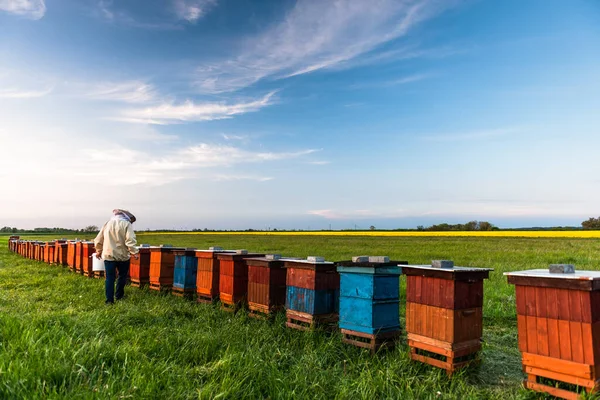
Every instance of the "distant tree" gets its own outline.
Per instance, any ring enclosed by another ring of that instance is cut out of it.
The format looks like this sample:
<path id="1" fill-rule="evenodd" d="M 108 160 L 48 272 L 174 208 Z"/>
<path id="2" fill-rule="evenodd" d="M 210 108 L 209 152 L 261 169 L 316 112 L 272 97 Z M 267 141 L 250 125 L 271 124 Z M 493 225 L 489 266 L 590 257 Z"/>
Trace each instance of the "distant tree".
<path id="1" fill-rule="evenodd" d="M 582 222 L 581 224 L 583 229 L 586 230 L 596 230 L 600 229 L 600 217 L 596 218 L 592 217 L 587 220 Z"/>
<path id="2" fill-rule="evenodd" d="M 479 230 L 484 231 L 489 231 L 498 229 L 494 226 L 494 225 L 489 222 L 485 221 L 480 221 L 479 224 Z"/>
<path id="3" fill-rule="evenodd" d="M 373 231 L 377 228 L 375 226 L 371 225 L 369 229 L 372 231 Z"/>
<path id="4" fill-rule="evenodd" d="M 417 228 L 418 231 L 421 231 L 425 230 L 425 227 L 422 225 L 418 225 Z"/>
<path id="5" fill-rule="evenodd" d="M 88 225 L 90 226 L 86 226 L 83 230 L 83 232 L 88 233 L 98 232 L 99 230 L 98 226 L 92 225 Z"/>

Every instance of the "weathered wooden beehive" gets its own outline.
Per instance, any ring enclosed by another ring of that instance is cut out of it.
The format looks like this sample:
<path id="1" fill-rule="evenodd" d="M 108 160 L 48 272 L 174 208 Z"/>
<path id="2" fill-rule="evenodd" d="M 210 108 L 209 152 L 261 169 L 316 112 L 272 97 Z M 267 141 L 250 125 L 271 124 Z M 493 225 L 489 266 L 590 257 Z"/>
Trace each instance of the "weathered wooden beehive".
<path id="1" fill-rule="evenodd" d="M 286 296 L 286 270 L 280 255 L 267 255 L 264 257 L 250 258 L 246 260 L 248 267 L 248 301 L 249 315 L 258 318 L 271 316 L 275 313 L 284 309 Z"/>
<path id="2" fill-rule="evenodd" d="M 150 246 L 142 244 L 139 248 L 138 259 L 132 257 L 130 260 L 130 268 L 129 272 L 130 274 L 131 286 L 142 287 L 149 284 L 150 280 Z"/>
<path id="3" fill-rule="evenodd" d="M 83 274 L 82 266 L 83 260 L 83 241 L 77 241 L 75 245 L 75 250 L 74 267 L 74 271 L 78 273 Z"/>
<path id="4" fill-rule="evenodd" d="M 345 343 L 370 349 L 373 354 L 381 348 L 393 347 L 401 332 L 399 320 L 399 280 L 402 270 L 399 264 L 407 265 L 407 261 L 390 261 L 388 257 L 381 257 L 358 256 L 349 261 L 336 262 L 338 272 L 340 276 L 339 325 Z"/>
<path id="5" fill-rule="evenodd" d="M 39 261 L 44 261 L 44 257 L 45 249 L 46 245 L 45 242 L 37 242 L 36 255 L 36 260 Z"/>
<path id="6" fill-rule="evenodd" d="M 150 289 L 159 291 L 166 290 L 170 291 L 173 285 L 175 256 L 173 252 L 176 250 L 182 250 L 182 248 L 175 248 L 168 245 L 163 245 L 159 246 L 150 246 L 150 268 L 149 285 Z"/>
<path id="7" fill-rule="evenodd" d="M 465 366 L 475 359 L 481 347 L 482 327 L 483 281 L 488 278 L 491 269 L 455 267 L 452 261 L 433 261 L 431 265 L 410 265 L 401 267 L 407 278 L 406 295 L 406 328 L 412 359 L 445 369 L 448 375 Z"/>
<path id="8" fill-rule="evenodd" d="M 287 327 L 303 330 L 310 329 L 316 326 L 333 327 L 338 321 L 339 295 L 339 275 L 333 262 L 327 262 L 321 257 L 309 257 L 305 260 L 285 260 L 284 265 L 286 269 L 286 307 Z"/>
<path id="9" fill-rule="evenodd" d="M 218 253 L 235 253 L 235 251 L 225 250 L 220 247 L 212 247 L 207 250 L 196 250 L 196 256 L 198 260 L 196 286 L 198 302 L 209 303 L 216 301 L 219 297 L 220 265 L 218 257 Z"/>
<path id="10" fill-rule="evenodd" d="M 90 241 L 85 241 L 81 243 L 81 268 L 83 275 L 92 278 L 94 277 L 93 264 L 92 256 L 95 252 L 94 242 Z"/>
<path id="11" fill-rule="evenodd" d="M 566 386 L 559 388 L 557 384 L 567 384 L 576 385 L 589 391 L 595 390 L 600 376 L 600 271 L 575 271 L 572 265 L 557 264 L 550 268 L 506 273 L 509 284 L 515 284 L 519 351 L 521 351 L 523 368 L 527 376 L 525 387 L 567 399 L 575 399 L 579 398 L 575 388 L 570 389 Z M 545 378 L 547 382 L 540 382 L 540 378 Z"/>
<path id="12" fill-rule="evenodd" d="M 190 248 L 185 248 L 187 249 L 174 251 L 175 258 L 174 265 L 174 279 L 173 283 L 172 294 L 182 297 L 192 297 L 196 291 L 196 284 L 198 260 L 196 257 L 196 249 Z"/>
<path id="13" fill-rule="evenodd" d="M 223 310 L 234 311 L 246 304 L 247 300 L 248 282 L 248 266 L 245 259 L 265 256 L 264 254 L 254 253 L 249 253 L 245 250 L 236 250 L 236 253 L 218 253 L 218 257 L 220 266 L 219 287 L 219 295 Z"/>

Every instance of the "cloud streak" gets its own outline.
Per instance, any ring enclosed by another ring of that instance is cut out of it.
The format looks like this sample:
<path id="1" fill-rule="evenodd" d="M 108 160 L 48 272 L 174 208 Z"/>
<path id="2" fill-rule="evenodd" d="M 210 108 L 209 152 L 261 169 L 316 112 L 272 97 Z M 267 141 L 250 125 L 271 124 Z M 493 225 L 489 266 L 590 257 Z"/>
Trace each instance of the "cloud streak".
<path id="1" fill-rule="evenodd" d="M 178 18 L 182 20 L 185 20 L 191 23 L 195 23 L 206 14 L 209 9 L 216 5 L 216 0 L 174 0 L 174 6 L 175 12 Z"/>
<path id="2" fill-rule="evenodd" d="M 10 88 L 6 89 L 0 89 L 0 99 L 4 98 L 7 99 L 23 99 L 38 98 L 46 96 L 52 92 L 53 88 L 50 88 L 42 90 L 25 90 L 14 88 Z"/>
<path id="3" fill-rule="evenodd" d="M 276 92 L 270 92 L 261 98 L 250 101 L 233 103 L 219 102 L 212 102 L 196 103 L 190 100 L 180 104 L 170 103 L 163 103 L 155 106 L 126 110 L 118 119 L 126 122 L 165 125 L 179 123 L 205 121 L 217 120 L 230 118 L 234 116 L 257 111 L 272 104 L 274 96 Z"/>
<path id="4" fill-rule="evenodd" d="M 39 20 L 45 15 L 46 9 L 45 0 L 0 0 L 0 10 L 34 20 Z"/>
<path id="5" fill-rule="evenodd" d="M 362 0 L 326 1 L 300 0 L 281 22 L 255 37 L 248 39 L 243 46 L 244 50 L 234 58 L 197 68 L 198 85 L 203 92 L 218 93 L 233 91 L 249 86 L 262 79 L 269 78 L 275 79 L 295 76 L 333 67 L 354 59 L 364 54 L 371 53 L 381 45 L 404 36 L 417 24 L 438 14 L 453 3 L 431 0 L 376 0 L 367 2 Z"/>
<path id="6" fill-rule="evenodd" d="M 127 81 L 123 82 L 105 82 L 97 84 L 90 88 L 84 96 L 91 99 L 107 101 L 116 101 L 130 103 L 146 103 L 155 100 L 156 96 L 156 92 L 153 86 L 142 81 Z"/>

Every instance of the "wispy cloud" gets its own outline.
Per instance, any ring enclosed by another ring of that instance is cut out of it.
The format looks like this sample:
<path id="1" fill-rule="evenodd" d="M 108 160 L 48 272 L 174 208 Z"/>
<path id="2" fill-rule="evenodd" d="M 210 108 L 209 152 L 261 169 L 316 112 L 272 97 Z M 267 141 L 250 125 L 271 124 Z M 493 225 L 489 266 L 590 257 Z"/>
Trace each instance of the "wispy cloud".
<path id="1" fill-rule="evenodd" d="M 331 161 L 319 160 L 317 161 L 308 161 L 307 164 L 318 165 L 326 165 L 331 163 Z"/>
<path id="2" fill-rule="evenodd" d="M 98 100 L 115 101 L 130 103 L 146 103 L 156 99 L 157 94 L 155 89 L 152 85 L 142 81 L 128 81 L 124 82 L 105 82 L 93 85 L 93 86 L 86 90 L 85 96 L 89 98 Z"/>
<path id="3" fill-rule="evenodd" d="M 509 127 L 507 128 L 489 129 L 487 130 L 473 131 L 462 133 L 452 133 L 429 135 L 421 136 L 420 139 L 427 141 L 443 142 L 462 141 L 476 140 L 481 139 L 504 136 L 525 131 L 525 127 Z"/>
<path id="4" fill-rule="evenodd" d="M 213 102 L 195 103 L 189 100 L 181 104 L 169 103 L 165 103 L 155 106 L 143 108 L 125 110 L 118 119 L 128 122 L 154 124 L 164 125 L 176 123 L 217 120 L 230 118 L 233 116 L 257 111 L 274 103 L 273 98 L 276 92 L 270 92 L 261 98 L 250 101 L 233 103 L 217 102 Z"/>
<path id="5" fill-rule="evenodd" d="M 233 181 L 248 180 L 260 182 L 264 182 L 269 181 L 274 179 L 271 177 L 258 176 L 248 175 L 231 175 L 217 174 L 212 178 L 216 181 Z"/>
<path id="6" fill-rule="evenodd" d="M 442 2 L 434 0 L 409 0 L 405 1 L 387 0 L 364 1 L 360 0 L 338 1 L 321 1 L 299 0 L 283 21 L 244 43 L 244 50 L 234 58 L 202 67 L 197 70 L 199 87 L 206 92 L 216 93 L 232 91 L 248 86 L 264 78 L 279 78 L 295 76 L 335 66 L 374 51 L 378 46 L 406 35 L 415 25 L 440 13 L 455 2 Z"/>
<path id="7" fill-rule="evenodd" d="M 0 0 L 0 10 L 27 18 L 35 20 L 39 20 L 45 15 L 46 9 L 45 0 Z"/>
<path id="8" fill-rule="evenodd" d="M 209 9 L 216 5 L 216 0 L 174 0 L 174 8 L 177 15 L 179 19 L 194 23 L 199 19 L 205 15 Z"/>
<path id="9" fill-rule="evenodd" d="M 223 145 L 213 145 L 205 143 L 187 148 L 181 152 L 179 158 L 189 163 L 199 166 L 228 166 L 236 164 L 283 160 L 298 158 L 307 155 L 317 152 L 320 149 L 310 149 L 291 152 L 255 152 L 242 149 L 238 147 Z"/>
<path id="10" fill-rule="evenodd" d="M 354 219 L 385 218 L 398 218 L 406 215 L 406 212 L 402 210 L 388 211 L 375 211 L 366 209 L 360 210 L 352 210 L 346 211 L 327 209 L 321 210 L 312 210 L 307 212 L 307 214 L 319 216 L 328 219 Z"/>
<path id="11" fill-rule="evenodd" d="M 24 99 L 44 97 L 52 92 L 53 88 L 49 88 L 41 90 L 26 90 L 15 88 L 8 88 L 4 89 L 0 89 L 0 98 L 17 99 Z"/>
<path id="12" fill-rule="evenodd" d="M 221 135 L 225 140 L 230 141 L 244 141 L 248 140 L 248 136 L 246 135 L 238 135 L 228 134 L 222 133 Z"/>
<path id="13" fill-rule="evenodd" d="M 422 73 L 420 74 L 416 74 L 400 77 L 399 78 L 382 81 L 377 82 L 359 83 L 351 85 L 347 88 L 352 89 L 375 88 L 390 87 L 408 84 L 424 80 L 432 76 L 432 74 Z"/>
<path id="14" fill-rule="evenodd" d="M 103 19 L 110 23 L 136 28 L 149 29 L 160 29 L 170 30 L 177 29 L 183 29 L 181 22 L 195 23 L 207 14 L 207 12 L 217 4 L 217 0 L 169 0 L 166 7 L 162 4 L 148 3 L 148 7 L 145 7 L 143 14 L 125 2 L 116 2 L 113 0 L 98 0 L 97 5 L 97 14 Z"/>

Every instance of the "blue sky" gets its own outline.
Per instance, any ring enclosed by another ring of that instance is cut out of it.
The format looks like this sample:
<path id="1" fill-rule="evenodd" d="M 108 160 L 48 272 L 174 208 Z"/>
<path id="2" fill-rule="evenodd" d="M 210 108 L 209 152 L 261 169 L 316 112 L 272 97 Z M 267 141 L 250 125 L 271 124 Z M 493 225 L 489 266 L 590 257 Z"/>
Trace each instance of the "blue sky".
<path id="1" fill-rule="evenodd" d="M 600 163 L 596 154 L 600 144 L 600 2 L 594 0 L 462 1 L 455 0 L 283 1 L 167 0 L 0 0 L 0 188 L 0 225 L 24 227 L 100 225 L 115 207 L 128 208 L 138 216 L 138 228 L 297 229 L 395 228 L 485 219 L 501 227 L 573 225 L 600 213 Z"/>

